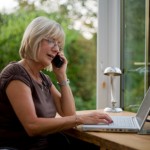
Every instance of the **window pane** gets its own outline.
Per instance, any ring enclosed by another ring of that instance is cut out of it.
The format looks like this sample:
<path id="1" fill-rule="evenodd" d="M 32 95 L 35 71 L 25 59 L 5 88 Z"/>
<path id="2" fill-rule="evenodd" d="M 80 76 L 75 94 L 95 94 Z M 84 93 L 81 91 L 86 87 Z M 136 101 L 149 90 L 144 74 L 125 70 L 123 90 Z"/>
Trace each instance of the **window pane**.
<path id="1" fill-rule="evenodd" d="M 122 64 L 123 71 L 122 86 L 122 98 L 125 111 L 126 110 L 136 112 L 140 105 L 144 95 L 144 86 L 146 69 L 145 68 L 145 17 L 145 0 L 124 0 L 124 4 L 123 6 L 124 10 L 123 25 L 123 36 L 124 34 L 123 41 Z"/>

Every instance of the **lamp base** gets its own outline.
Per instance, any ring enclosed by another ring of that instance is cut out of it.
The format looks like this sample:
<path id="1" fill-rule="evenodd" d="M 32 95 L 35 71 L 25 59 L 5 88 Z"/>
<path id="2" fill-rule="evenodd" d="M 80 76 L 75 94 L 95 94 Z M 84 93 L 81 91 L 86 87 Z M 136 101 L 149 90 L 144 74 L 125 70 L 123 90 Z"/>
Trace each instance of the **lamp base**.
<path id="1" fill-rule="evenodd" d="M 106 112 L 114 112 L 114 113 L 118 112 L 122 112 L 123 110 L 120 108 L 113 108 L 107 107 L 103 110 Z"/>

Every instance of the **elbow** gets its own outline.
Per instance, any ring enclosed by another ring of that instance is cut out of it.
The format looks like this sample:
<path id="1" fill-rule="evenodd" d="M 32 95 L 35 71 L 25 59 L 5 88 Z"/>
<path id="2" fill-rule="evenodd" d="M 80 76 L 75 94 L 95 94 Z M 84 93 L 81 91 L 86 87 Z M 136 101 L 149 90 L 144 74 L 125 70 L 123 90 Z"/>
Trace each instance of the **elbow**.
<path id="1" fill-rule="evenodd" d="M 42 135 L 42 132 L 41 132 L 39 127 L 38 126 L 31 124 L 33 125 L 29 125 L 25 127 L 26 133 L 29 135 L 27 136 L 33 137 L 37 136 Z"/>
<path id="2" fill-rule="evenodd" d="M 69 115 L 76 115 L 76 111 L 72 111 Z"/>
<path id="3" fill-rule="evenodd" d="M 70 108 L 72 109 L 68 109 L 64 110 L 64 114 L 63 112 L 64 116 L 71 116 L 76 114 L 76 109 L 74 108 Z"/>

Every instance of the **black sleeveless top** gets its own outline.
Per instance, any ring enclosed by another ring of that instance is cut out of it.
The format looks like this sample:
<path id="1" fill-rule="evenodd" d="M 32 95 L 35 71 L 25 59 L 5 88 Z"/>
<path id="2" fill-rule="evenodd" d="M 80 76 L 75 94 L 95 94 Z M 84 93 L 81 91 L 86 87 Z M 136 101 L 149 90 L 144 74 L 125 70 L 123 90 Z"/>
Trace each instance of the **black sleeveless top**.
<path id="1" fill-rule="evenodd" d="M 26 139 L 30 138 L 26 133 L 22 125 L 18 119 L 10 103 L 5 91 L 9 83 L 13 80 L 19 80 L 23 82 L 28 86 L 30 87 L 32 94 L 33 101 L 35 106 L 36 113 L 38 117 L 48 118 L 49 117 L 55 117 L 56 113 L 56 108 L 54 103 L 53 98 L 49 90 L 52 84 L 52 83 L 49 77 L 42 72 L 40 72 L 41 77 L 43 81 L 42 83 L 44 83 L 42 85 L 38 84 L 35 80 L 33 80 L 23 66 L 16 62 L 12 62 L 9 64 L 1 71 L 0 76 L 0 144 L 2 140 L 3 141 L 8 141 L 8 144 L 10 140 L 17 141 Z M 19 93 L 19 88 L 18 91 Z M 22 100 L 21 98 L 20 101 Z"/>

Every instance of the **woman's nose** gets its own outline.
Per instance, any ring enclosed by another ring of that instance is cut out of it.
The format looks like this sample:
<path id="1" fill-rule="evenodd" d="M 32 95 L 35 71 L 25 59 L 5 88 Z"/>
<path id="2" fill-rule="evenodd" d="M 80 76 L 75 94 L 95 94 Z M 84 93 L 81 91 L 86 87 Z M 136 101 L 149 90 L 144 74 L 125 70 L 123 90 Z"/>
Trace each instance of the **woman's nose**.
<path id="1" fill-rule="evenodd" d="M 53 48 L 53 50 L 57 51 L 58 53 L 60 50 L 60 49 L 58 45 L 59 44 L 55 44 Z"/>

